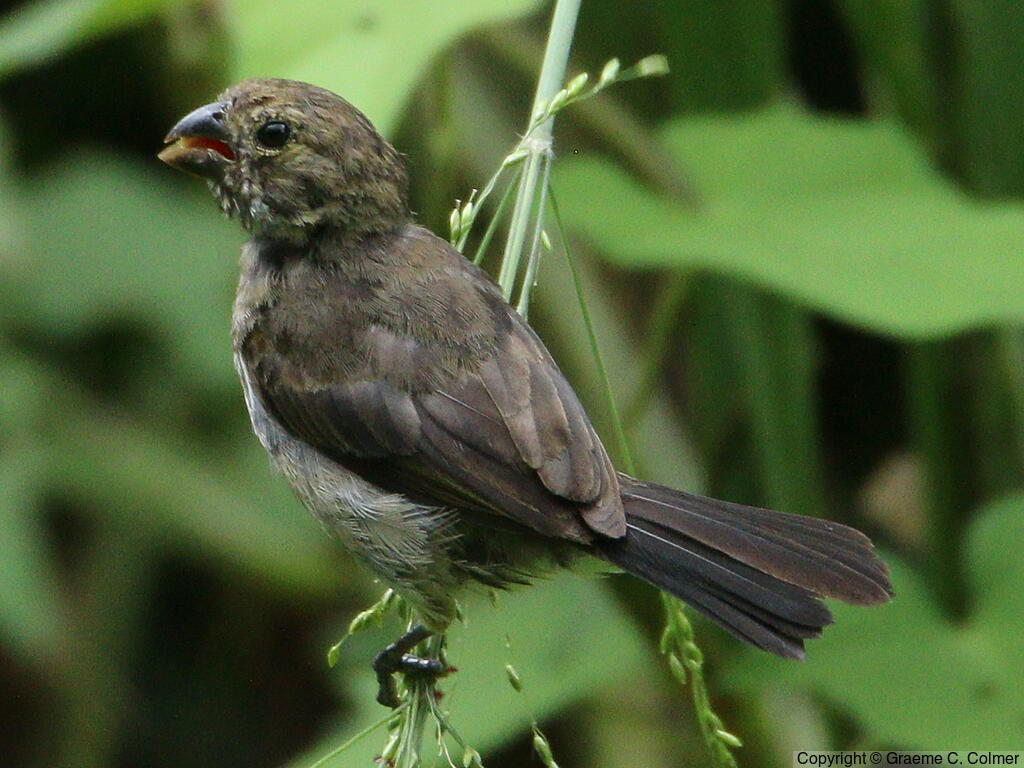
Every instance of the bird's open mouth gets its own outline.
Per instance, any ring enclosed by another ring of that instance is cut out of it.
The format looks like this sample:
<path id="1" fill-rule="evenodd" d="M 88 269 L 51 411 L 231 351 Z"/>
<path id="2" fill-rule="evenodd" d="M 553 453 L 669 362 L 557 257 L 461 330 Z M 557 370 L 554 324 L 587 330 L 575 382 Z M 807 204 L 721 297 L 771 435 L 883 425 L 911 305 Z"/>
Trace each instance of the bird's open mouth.
<path id="1" fill-rule="evenodd" d="M 227 142 L 209 137 L 184 136 L 173 139 L 158 155 L 159 159 L 172 167 L 190 174 L 209 179 L 220 179 L 227 164 L 235 161 L 236 154 Z"/>
<path id="2" fill-rule="evenodd" d="M 230 134 L 225 124 L 226 104 L 216 102 L 203 106 L 187 115 L 174 126 L 164 139 L 167 145 L 158 155 L 159 159 L 171 166 L 188 173 L 215 180 L 222 177 L 226 163 L 236 161 L 236 154 L 229 142 Z"/>
<path id="3" fill-rule="evenodd" d="M 189 136 L 178 139 L 176 143 L 181 145 L 182 149 L 186 150 L 203 149 L 208 149 L 218 153 L 225 159 L 233 162 L 236 158 L 235 154 L 231 147 L 224 141 L 206 137 L 201 137 Z"/>

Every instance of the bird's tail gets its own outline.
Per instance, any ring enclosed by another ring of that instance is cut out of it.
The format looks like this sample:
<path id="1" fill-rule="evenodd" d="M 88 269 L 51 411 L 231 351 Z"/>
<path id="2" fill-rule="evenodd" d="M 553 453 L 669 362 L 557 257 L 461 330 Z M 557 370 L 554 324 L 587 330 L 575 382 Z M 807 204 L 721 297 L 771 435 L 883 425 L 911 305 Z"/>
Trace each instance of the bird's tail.
<path id="1" fill-rule="evenodd" d="M 714 500 L 620 475 L 628 530 L 626 537 L 599 544 L 602 555 L 614 564 L 675 595 L 743 641 L 783 657 L 803 658 L 803 639 L 819 636 L 832 617 L 820 597 L 836 598 L 851 604 L 885 603 L 893 595 L 886 565 L 875 554 L 870 540 L 858 530 L 837 523 Z"/>

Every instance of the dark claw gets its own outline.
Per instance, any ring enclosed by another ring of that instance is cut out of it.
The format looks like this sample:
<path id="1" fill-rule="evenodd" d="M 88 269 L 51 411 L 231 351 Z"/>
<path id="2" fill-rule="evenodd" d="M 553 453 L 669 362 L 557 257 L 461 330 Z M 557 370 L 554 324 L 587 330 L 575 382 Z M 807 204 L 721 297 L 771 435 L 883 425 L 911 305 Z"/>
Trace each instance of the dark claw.
<path id="1" fill-rule="evenodd" d="M 396 708 L 400 704 L 392 675 L 398 671 L 408 675 L 430 676 L 435 677 L 445 674 L 448 670 L 439 660 L 423 658 L 409 653 L 414 647 L 432 634 L 423 625 L 416 625 L 400 638 L 386 647 L 374 658 L 373 666 L 378 682 L 378 693 L 376 698 L 379 703 L 390 708 Z"/>
<path id="2" fill-rule="evenodd" d="M 420 657 L 410 654 L 404 654 L 401 659 L 398 670 L 406 674 L 417 674 L 436 677 L 446 673 L 446 668 L 439 660 Z"/>

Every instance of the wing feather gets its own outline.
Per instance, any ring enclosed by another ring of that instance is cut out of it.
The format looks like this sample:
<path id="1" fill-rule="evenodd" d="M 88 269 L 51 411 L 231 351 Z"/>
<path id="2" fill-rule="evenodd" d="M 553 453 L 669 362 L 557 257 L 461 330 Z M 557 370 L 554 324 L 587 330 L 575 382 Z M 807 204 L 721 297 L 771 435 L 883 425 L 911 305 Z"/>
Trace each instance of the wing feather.
<path id="1" fill-rule="evenodd" d="M 505 346 L 475 371 L 463 370 L 442 386 L 415 393 L 388 382 L 386 375 L 311 389 L 284 376 L 265 376 L 259 388 L 265 404 L 291 432 L 388 491 L 403 492 L 429 503 L 462 506 L 504 515 L 543 534 L 587 542 L 596 533 L 617 537 L 625 534 L 625 522 L 615 472 L 578 399 L 542 346 L 519 321 Z M 416 353 L 415 344 L 391 345 L 390 350 L 401 348 Z M 264 372 L 273 359 L 265 357 L 258 368 Z M 401 366 L 405 363 L 393 354 L 389 357 Z"/>
<path id="2" fill-rule="evenodd" d="M 586 541 L 597 535 L 624 537 L 626 525 L 617 475 L 579 400 L 538 337 L 505 301 L 489 278 L 438 237 L 412 225 L 379 245 L 365 245 L 358 258 L 333 260 L 328 264 L 297 264 L 277 278 L 285 288 L 273 294 L 275 303 L 237 315 L 236 346 L 260 399 L 289 432 L 388 491 L 407 493 L 427 503 L 466 507 L 506 516 L 544 534 Z M 367 259 L 390 264 L 368 276 Z"/>

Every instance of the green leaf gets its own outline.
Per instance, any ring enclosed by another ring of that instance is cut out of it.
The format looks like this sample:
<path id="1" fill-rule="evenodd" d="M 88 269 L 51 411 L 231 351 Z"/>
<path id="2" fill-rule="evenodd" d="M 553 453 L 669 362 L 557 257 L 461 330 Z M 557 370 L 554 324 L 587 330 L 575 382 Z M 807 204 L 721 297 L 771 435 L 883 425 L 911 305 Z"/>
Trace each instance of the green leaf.
<path id="1" fill-rule="evenodd" d="M 988 650 L 998 653 L 1016 672 L 1018 679 L 1024 680 L 1024 647 L 1020 640 L 1020 622 L 1024 612 L 1024 560 L 1014 554 L 1009 546 L 1024 541 L 1024 494 L 1004 498 L 991 504 L 973 525 L 968 546 L 968 557 L 972 567 L 972 594 L 976 595 L 973 623 L 978 627 L 978 634 L 988 638 L 993 645 L 985 644 Z M 1024 733 L 1024 720 L 1018 720 L 1018 733 Z"/>
<path id="2" fill-rule="evenodd" d="M 826 630 L 823 639 L 809 643 L 807 663 L 795 664 L 747 652 L 728 674 L 729 683 L 745 690 L 777 683 L 814 689 L 854 715 L 879 743 L 918 749 L 967 748 L 988 749 L 1017 749 L 1024 739 L 1024 716 L 1019 693 L 1024 685 L 1024 649 L 1020 642 L 1020 618 L 1024 613 L 1024 568 L 1015 545 L 1024 539 L 1024 495 L 1016 495 L 987 507 L 972 528 L 968 550 L 976 599 L 971 617 L 959 628 L 940 616 L 933 597 L 919 575 L 893 556 L 885 555 L 892 568 L 895 597 L 890 605 L 867 608 L 835 606 L 836 624 Z"/>
<path id="3" fill-rule="evenodd" d="M 699 267 L 749 281 L 838 318 L 882 332 L 916 338 L 936 336 L 987 323 L 1024 321 L 1024 260 L 1019 256 L 1024 237 L 1024 207 L 1016 203 L 981 203 L 962 194 L 930 167 L 923 153 L 895 122 L 833 119 L 811 116 L 791 106 L 780 106 L 736 117 L 706 116 L 673 121 L 664 131 L 664 139 L 694 180 L 701 203 L 695 207 L 676 204 L 644 190 L 613 165 L 596 158 L 567 161 L 557 175 L 568 223 L 597 242 L 608 258 L 626 267 Z"/>
<path id="4" fill-rule="evenodd" d="M 47 456 L 38 442 L 38 427 L 47 406 L 52 403 L 52 386 L 46 371 L 0 342 L 0 454 L 0 539 L 3 543 L 3 555 L 0 559 L 0 633 L 12 642 L 12 647 L 32 659 L 45 658 L 59 647 L 64 618 L 60 601 L 59 580 L 39 502 L 43 490 Z"/>
<path id="5" fill-rule="evenodd" d="M 172 173 L 154 159 L 151 171 L 110 157 L 78 155 L 51 168 L 25 191 L 22 209 L 26 233 L 23 247 L 13 258 L 10 273 L 16 287 L 11 293 L 14 302 L 0 309 L 0 315 L 32 318 L 46 333 L 71 333 L 86 324 L 112 318 L 138 318 L 153 325 L 172 346 L 173 365 L 184 380 L 209 388 L 211 382 L 229 386 L 234 384 L 229 332 L 238 256 L 243 236 L 236 223 L 224 221 L 209 195 L 182 196 L 173 186 Z M 160 183 L 161 172 L 168 178 L 165 184 Z"/>
<path id="6" fill-rule="evenodd" d="M 478 25 L 527 13 L 540 5 L 536 0 L 477 0 L 470 2 L 423 0 L 381 0 L 372 4 L 352 0 L 330 3 L 308 0 L 285 3 L 274 0 L 234 2 L 227 20 L 237 54 L 233 69 L 235 79 L 254 77 L 281 77 L 309 81 L 338 92 L 367 114 L 384 134 L 391 130 L 407 97 L 432 58 L 459 35 Z"/>
<path id="7" fill-rule="evenodd" d="M 35 65 L 89 40 L 128 25 L 137 23 L 164 7 L 183 0 L 49 0 L 43 2 L 24 2 L 0 20 L 0 78 L 21 67 Z"/>
<path id="8" fill-rule="evenodd" d="M 60 439 L 50 434 L 47 462 L 50 487 L 73 498 L 87 500 L 98 516 L 144 528 L 150 538 L 261 578 L 265 583 L 301 596 L 328 594 L 336 590 L 341 575 L 337 567 L 335 543 L 309 517 L 289 492 L 283 478 L 272 478 L 265 461 L 249 463 L 243 475 L 228 463 L 209 459 L 158 424 L 155 429 L 126 418 L 115 417 L 76 398 L 65 395 L 58 401 L 61 414 Z"/>

